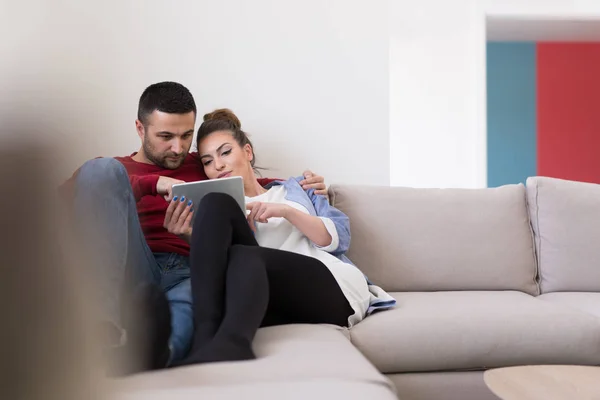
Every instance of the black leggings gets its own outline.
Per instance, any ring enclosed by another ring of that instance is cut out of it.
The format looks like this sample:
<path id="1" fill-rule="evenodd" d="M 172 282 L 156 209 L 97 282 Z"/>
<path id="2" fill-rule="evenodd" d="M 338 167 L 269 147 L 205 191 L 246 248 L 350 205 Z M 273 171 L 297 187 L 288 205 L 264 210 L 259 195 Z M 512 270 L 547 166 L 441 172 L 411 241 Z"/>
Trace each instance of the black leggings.
<path id="1" fill-rule="evenodd" d="M 243 212 L 233 198 L 225 194 L 214 193 L 204 197 L 197 209 L 194 223 L 190 257 L 192 294 L 194 311 L 195 333 L 193 345 L 188 357 L 179 364 L 189 364 L 202 362 L 239 360 L 255 358 L 251 345 L 255 334 L 259 327 L 294 323 L 325 323 L 347 326 L 349 316 L 354 313 L 333 275 L 322 262 L 314 258 L 290 252 L 260 247 L 256 241 Z"/>

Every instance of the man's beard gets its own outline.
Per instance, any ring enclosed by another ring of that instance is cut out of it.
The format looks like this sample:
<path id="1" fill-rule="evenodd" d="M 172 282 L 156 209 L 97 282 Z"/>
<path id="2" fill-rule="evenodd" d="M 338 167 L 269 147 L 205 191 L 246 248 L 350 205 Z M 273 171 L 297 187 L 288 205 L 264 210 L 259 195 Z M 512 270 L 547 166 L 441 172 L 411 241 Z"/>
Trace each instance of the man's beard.
<path id="1" fill-rule="evenodd" d="M 150 144 L 148 140 L 144 140 L 143 147 L 144 154 L 149 161 L 156 165 L 166 169 L 171 169 L 171 170 L 179 168 L 182 164 L 187 154 L 188 153 L 183 153 L 179 155 L 171 154 L 173 153 L 159 154 L 161 155 L 155 153 L 153 148 Z M 176 160 L 169 159 L 169 157 L 178 157 L 178 159 Z"/>

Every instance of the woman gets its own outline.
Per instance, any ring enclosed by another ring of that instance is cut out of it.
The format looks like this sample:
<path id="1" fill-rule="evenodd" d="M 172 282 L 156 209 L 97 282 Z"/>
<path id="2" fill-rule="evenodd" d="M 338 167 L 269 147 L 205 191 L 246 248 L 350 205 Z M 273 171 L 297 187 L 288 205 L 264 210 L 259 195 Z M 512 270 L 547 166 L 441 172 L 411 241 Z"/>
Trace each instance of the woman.
<path id="1" fill-rule="evenodd" d="M 215 193 L 205 197 L 197 208 L 175 201 L 169 206 L 167 228 L 190 241 L 191 280 L 194 305 L 195 333 L 193 346 L 188 357 L 181 364 L 216 361 L 253 359 L 252 342 L 258 327 L 292 323 L 325 323 L 351 327 L 373 310 L 392 307 L 396 302 L 386 293 L 369 283 L 365 277 L 344 255 L 350 241 L 348 217 L 330 205 L 325 197 L 306 193 L 298 183 L 300 179 L 292 178 L 284 182 L 275 182 L 267 190 L 259 184 L 254 172 L 255 157 L 253 147 L 236 116 L 230 110 L 218 110 L 205 116 L 197 137 L 198 152 L 206 175 L 211 179 L 238 176 L 243 178 L 248 212 L 246 216 L 230 196 Z M 193 229 L 190 225 L 191 215 L 196 213 Z"/>

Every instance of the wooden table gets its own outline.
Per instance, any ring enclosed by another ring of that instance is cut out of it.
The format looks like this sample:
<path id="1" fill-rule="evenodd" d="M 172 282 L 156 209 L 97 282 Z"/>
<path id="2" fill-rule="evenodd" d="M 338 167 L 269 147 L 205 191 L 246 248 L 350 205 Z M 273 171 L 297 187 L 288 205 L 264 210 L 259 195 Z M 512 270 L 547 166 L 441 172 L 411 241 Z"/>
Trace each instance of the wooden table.
<path id="1" fill-rule="evenodd" d="M 600 400 L 600 367 L 555 365 L 544 365 L 540 366 L 523 366 L 502 368 L 489 370 L 484 373 L 484 380 L 486 384 L 494 394 L 505 400 Z"/>

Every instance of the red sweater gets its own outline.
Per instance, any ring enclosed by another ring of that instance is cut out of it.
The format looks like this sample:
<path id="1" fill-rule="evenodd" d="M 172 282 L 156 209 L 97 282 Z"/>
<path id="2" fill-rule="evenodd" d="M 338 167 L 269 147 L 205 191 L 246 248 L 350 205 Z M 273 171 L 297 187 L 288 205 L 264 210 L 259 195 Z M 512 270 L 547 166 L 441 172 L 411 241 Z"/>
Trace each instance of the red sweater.
<path id="1" fill-rule="evenodd" d="M 137 162 L 132 159 L 134 152 L 131 156 L 114 158 L 123 164 L 127 170 L 137 205 L 138 217 L 147 242 L 152 252 L 170 252 L 189 256 L 190 247 L 188 243 L 179 237 L 168 232 L 163 226 L 164 219 L 168 205 L 162 195 L 157 195 L 156 186 L 159 176 L 165 176 L 188 182 L 203 180 L 207 179 L 197 153 L 190 153 L 179 168 L 173 170 L 164 168 L 154 165 Z M 77 174 L 77 170 L 72 178 L 63 184 L 61 189 L 64 194 L 68 195 L 73 193 L 74 178 Z M 264 186 L 274 179 L 259 179 L 259 183 Z"/>

